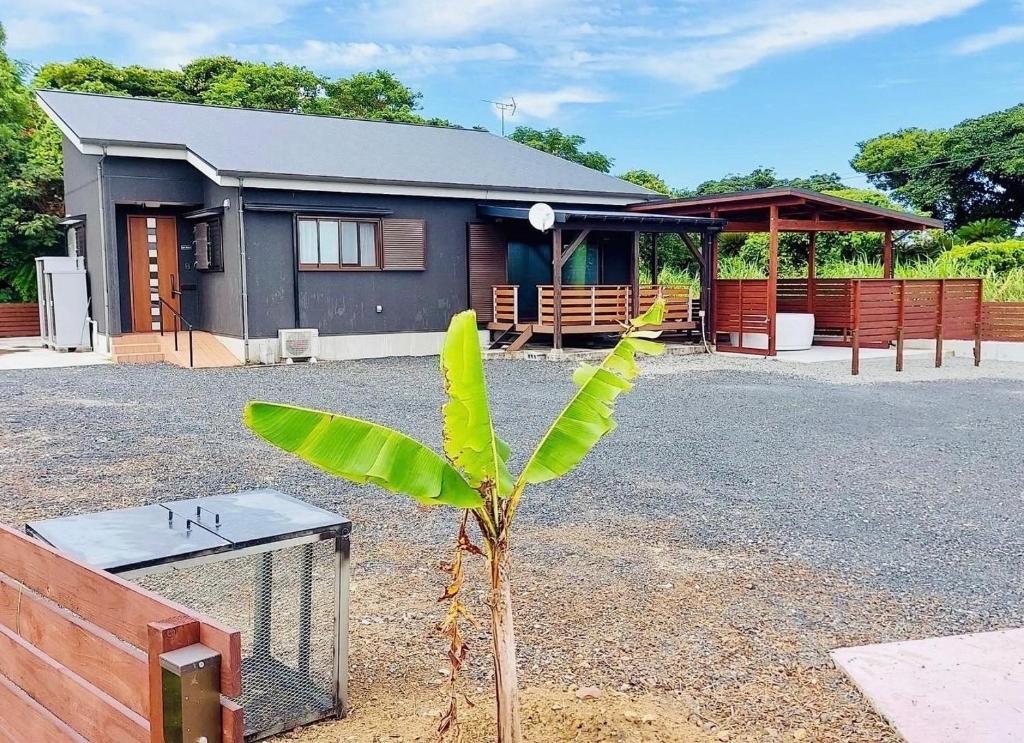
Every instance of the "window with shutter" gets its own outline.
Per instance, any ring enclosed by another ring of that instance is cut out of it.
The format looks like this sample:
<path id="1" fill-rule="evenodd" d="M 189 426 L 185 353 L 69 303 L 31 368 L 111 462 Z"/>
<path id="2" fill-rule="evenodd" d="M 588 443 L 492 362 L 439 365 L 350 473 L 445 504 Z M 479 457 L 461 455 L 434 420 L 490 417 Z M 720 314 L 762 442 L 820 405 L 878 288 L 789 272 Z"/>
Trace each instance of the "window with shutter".
<path id="1" fill-rule="evenodd" d="M 383 270 L 414 271 L 422 271 L 426 269 L 426 222 L 422 219 L 387 218 L 382 220 Z"/>

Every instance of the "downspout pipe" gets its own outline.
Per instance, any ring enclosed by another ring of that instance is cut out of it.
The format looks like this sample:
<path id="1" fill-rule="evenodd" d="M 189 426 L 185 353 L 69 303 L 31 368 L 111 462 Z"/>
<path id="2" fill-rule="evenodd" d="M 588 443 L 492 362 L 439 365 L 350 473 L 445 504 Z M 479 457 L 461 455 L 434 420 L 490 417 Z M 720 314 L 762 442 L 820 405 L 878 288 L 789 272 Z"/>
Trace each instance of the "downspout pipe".
<path id="1" fill-rule="evenodd" d="M 249 363 L 249 323 L 247 290 L 246 249 L 244 214 L 244 179 L 239 177 L 238 196 L 238 220 L 240 264 L 241 312 L 243 348 L 243 363 Z"/>
<path id="2" fill-rule="evenodd" d="M 111 321 L 110 290 L 108 279 L 109 274 L 108 267 L 107 232 L 105 201 L 106 196 L 103 169 L 104 160 L 107 156 L 107 147 L 103 144 L 101 156 L 97 162 L 97 173 L 100 243 L 101 253 L 104 319 L 104 329 L 107 339 L 107 353 L 112 353 L 112 339 L 113 335 Z"/>

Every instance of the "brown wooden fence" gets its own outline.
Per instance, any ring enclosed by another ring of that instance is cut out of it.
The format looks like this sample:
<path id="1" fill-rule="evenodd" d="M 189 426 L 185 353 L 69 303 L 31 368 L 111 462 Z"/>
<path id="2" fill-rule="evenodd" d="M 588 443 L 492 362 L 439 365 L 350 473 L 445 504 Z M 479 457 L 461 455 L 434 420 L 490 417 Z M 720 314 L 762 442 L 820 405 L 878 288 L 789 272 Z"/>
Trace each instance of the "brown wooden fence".
<path id="1" fill-rule="evenodd" d="M 1008 339 L 1024 334 L 1024 309 L 982 309 L 982 279 L 819 279 L 810 283 L 805 279 L 780 279 L 777 285 L 777 312 L 813 313 L 815 317 L 815 344 L 850 346 L 852 350 L 852 374 L 859 374 L 860 349 L 864 347 L 887 348 L 895 342 L 897 350 L 897 370 L 903 369 L 904 341 L 910 339 L 933 339 L 936 344 L 936 365 L 941 366 L 944 340 L 973 340 L 975 344 L 975 362 L 980 363 L 982 332 Z M 719 344 L 721 350 L 767 353 L 744 348 L 743 333 L 767 333 L 767 280 L 719 280 L 716 285 L 716 332 L 741 334 L 739 343 Z"/>
<path id="2" fill-rule="evenodd" d="M 38 304 L 33 303 L 5 303 L 0 305 L 0 337 L 34 337 L 40 335 L 39 314 Z"/>
<path id="3" fill-rule="evenodd" d="M 767 355 L 769 349 L 748 345 L 753 340 L 751 336 L 767 336 L 769 331 L 768 284 L 767 279 L 720 279 L 715 282 L 714 305 L 715 328 L 716 334 L 729 334 L 730 338 L 728 342 L 718 344 L 719 350 L 760 355 Z"/>
<path id="4" fill-rule="evenodd" d="M 172 695 L 165 694 L 161 654 L 199 644 L 220 656 L 219 692 L 230 697 L 241 694 L 241 633 L 102 571 L 85 565 L 6 526 L 0 525 L 0 741 L 78 741 L 164 743 L 164 709 L 179 711 Z M 243 738 L 242 709 L 230 700 L 220 696 L 221 732 L 225 743 L 241 743 Z M 167 719 L 170 730 L 177 719 Z"/>
<path id="5" fill-rule="evenodd" d="M 1024 303 L 985 302 L 982 309 L 983 325 L 982 331 L 983 339 L 993 341 L 1024 342 Z"/>

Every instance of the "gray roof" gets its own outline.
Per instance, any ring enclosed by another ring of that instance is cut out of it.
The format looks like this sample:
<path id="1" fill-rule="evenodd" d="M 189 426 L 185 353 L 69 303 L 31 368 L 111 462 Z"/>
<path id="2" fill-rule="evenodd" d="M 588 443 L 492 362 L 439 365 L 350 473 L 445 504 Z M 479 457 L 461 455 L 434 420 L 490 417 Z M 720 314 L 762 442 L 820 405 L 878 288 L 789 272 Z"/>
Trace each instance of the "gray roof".
<path id="1" fill-rule="evenodd" d="M 487 132 L 473 130 L 224 107 L 102 95 L 43 90 L 37 96 L 62 127 L 86 144 L 186 148 L 222 175 L 270 177 L 447 186 L 625 196 L 643 200 L 654 194 L 649 190 Z"/>

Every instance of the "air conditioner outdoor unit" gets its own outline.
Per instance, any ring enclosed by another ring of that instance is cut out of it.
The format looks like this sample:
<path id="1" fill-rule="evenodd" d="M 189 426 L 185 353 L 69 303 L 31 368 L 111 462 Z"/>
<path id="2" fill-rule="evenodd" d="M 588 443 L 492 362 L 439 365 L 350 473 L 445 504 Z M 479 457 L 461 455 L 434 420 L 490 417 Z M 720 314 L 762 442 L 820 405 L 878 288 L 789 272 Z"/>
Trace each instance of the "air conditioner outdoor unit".
<path id="1" fill-rule="evenodd" d="M 292 363 L 295 359 L 315 362 L 318 351 L 318 329 L 283 329 L 279 331 L 280 351 L 280 357 L 285 359 L 286 363 Z"/>

